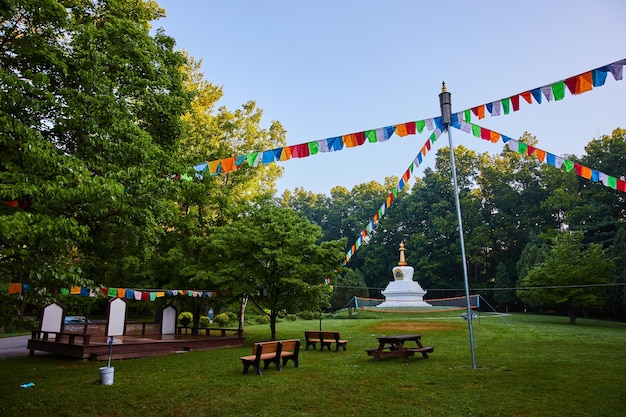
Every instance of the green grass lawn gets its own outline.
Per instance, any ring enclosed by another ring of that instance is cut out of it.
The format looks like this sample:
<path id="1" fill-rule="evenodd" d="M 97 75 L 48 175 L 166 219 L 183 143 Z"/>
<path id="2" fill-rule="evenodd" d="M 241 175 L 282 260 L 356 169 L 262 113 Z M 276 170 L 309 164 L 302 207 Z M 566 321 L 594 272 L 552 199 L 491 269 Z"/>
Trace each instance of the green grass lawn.
<path id="1" fill-rule="evenodd" d="M 346 352 L 301 350 L 299 370 L 290 363 L 280 373 L 271 367 L 258 377 L 252 369 L 244 376 L 239 356 L 250 354 L 252 343 L 269 339 L 269 325 L 247 325 L 245 347 L 111 362 L 115 369 L 113 386 L 102 386 L 99 381 L 99 368 L 107 363 L 58 359 L 49 355 L 0 360 L 0 416 L 21 416 L 333 416 L 623 416 L 626 412 L 626 325 L 622 323 L 579 319 L 576 325 L 570 325 L 567 318 L 519 314 L 503 317 L 483 315 L 473 323 L 477 369 L 473 369 L 467 322 L 455 313 L 379 314 L 368 319 L 364 313 L 359 320 L 324 319 L 323 330 L 338 330 L 349 342 Z M 376 336 L 414 332 L 423 334 L 423 344 L 436 347 L 426 360 L 418 355 L 405 366 L 400 358 L 385 358 L 375 363 L 363 350 L 377 346 Z M 304 338 L 304 330 L 319 330 L 319 322 L 298 320 L 278 323 L 278 338 Z M 22 389 L 20 383 L 35 382 L 34 388 Z"/>

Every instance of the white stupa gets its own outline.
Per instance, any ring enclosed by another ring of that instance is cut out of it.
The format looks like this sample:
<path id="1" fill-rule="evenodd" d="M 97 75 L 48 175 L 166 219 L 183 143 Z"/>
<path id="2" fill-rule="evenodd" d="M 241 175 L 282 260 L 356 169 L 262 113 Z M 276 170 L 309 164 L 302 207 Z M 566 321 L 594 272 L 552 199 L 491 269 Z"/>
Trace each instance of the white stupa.
<path id="1" fill-rule="evenodd" d="M 394 281 L 393 279 L 382 293 L 385 297 L 385 301 L 377 306 L 378 308 L 397 307 L 424 307 L 431 305 L 422 300 L 426 292 L 422 288 L 417 281 L 413 281 L 414 268 L 411 266 L 407 266 L 404 253 L 405 249 L 403 243 L 400 243 L 400 259 L 398 265 L 392 269 Z"/>

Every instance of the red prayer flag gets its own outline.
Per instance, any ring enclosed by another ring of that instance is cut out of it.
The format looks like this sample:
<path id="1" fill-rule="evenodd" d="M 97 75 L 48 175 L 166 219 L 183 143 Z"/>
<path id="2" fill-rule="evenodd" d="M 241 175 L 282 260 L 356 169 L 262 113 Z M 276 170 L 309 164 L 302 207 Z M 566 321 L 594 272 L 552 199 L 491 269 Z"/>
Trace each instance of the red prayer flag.
<path id="1" fill-rule="evenodd" d="M 626 181 L 620 180 L 621 179 L 616 179 L 616 189 L 623 192 L 626 192 Z"/>
<path id="2" fill-rule="evenodd" d="M 571 77 L 567 79 L 564 82 L 568 89 L 571 94 L 573 95 L 577 94 L 576 91 L 577 77 Z"/>
<path id="3" fill-rule="evenodd" d="M 513 111 L 518 111 L 519 109 L 519 95 L 515 95 L 510 97 L 513 108 Z"/>
<path id="4" fill-rule="evenodd" d="M 488 140 L 490 140 L 491 139 L 490 132 L 488 129 L 484 128 L 481 127 L 481 139 Z"/>
<path id="5" fill-rule="evenodd" d="M 582 170 L 583 166 L 576 162 L 574 162 L 574 167 L 575 171 L 578 176 L 582 176 Z"/>
<path id="6" fill-rule="evenodd" d="M 528 145 L 527 148 L 527 155 L 529 156 L 533 154 L 536 150 L 536 148 L 530 145 Z"/>

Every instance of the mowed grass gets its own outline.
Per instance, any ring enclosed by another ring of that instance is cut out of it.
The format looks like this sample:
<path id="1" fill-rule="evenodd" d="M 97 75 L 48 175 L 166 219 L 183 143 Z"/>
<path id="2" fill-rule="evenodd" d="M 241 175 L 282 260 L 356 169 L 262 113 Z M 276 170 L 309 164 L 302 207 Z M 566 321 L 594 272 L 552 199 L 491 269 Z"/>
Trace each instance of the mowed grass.
<path id="1" fill-rule="evenodd" d="M 322 321 L 323 330 L 339 330 L 343 338 L 349 339 L 347 352 L 301 350 L 299 370 L 288 364 L 281 373 L 271 367 L 259 377 L 252 370 L 244 376 L 239 357 L 251 353 L 252 343 L 269 339 L 269 325 L 247 325 L 245 347 L 127 360 L 112 361 L 115 370 L 113 386 L 102 386 L 99 380 L 99 368 L 107 363 L 60 359 L 48 355 L 0 360 L 0 416 L 19 416 L 335 416 L 623 416 L 626 412 L 626 325 L 622 323 L 579 319 L 576 325 L 568 324 L 567 318 L 521 314 L 503 317 L 483 314 L 473 324 L 477 369 L 473 369 L 467 322 L 455 313 L 362 314 L 360 319 L 326 319 Z M 399 358 L 386 358 L 376 362 L 363 351 L 377 345 L 376 336 L 401 333 L 422 333 L 424 345 L 433 345 L 436 351 L 426 359 L 418 355 L 406 366 Z M 304 342 L 304 330 L 319 330 L 319 322 L 298 320 L 278 323 L 278 339 L 299 338 Z M 33 381 L 34 387 L 22 390 L 20 384 Z"/>

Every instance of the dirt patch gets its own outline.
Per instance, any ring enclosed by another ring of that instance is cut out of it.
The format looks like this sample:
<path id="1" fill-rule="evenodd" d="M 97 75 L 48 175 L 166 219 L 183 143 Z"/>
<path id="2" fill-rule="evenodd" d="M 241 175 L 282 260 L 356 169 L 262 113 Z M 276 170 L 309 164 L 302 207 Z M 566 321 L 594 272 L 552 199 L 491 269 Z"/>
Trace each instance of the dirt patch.
<path id="1" fill-rule="evenodd" d="M 462 328 L 463 324 L 431 322 L 387 322 L 385 323 L 377 324 L 370 326 L 370 329 L 377 332 L 384 331 L 420 332 L 425 330 L 430 331 L 441 331 L 454 330 Z"/>

